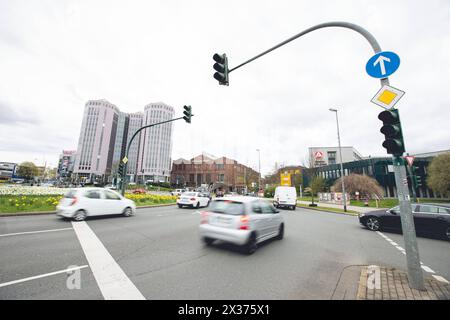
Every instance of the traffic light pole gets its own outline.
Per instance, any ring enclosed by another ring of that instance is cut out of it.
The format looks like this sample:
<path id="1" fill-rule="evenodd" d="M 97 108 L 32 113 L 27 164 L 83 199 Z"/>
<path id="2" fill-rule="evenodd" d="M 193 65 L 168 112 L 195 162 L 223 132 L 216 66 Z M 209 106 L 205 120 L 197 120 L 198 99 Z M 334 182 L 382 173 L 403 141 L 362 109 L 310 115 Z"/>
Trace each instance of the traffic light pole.
<path id="1" fill-rule="evenodd" d="M 396 185 L 400 207 L 400 213 L 407 261 L 408 277 L 410 285 L 413 289 L 425 290 L 416 237 L 414 224 L 407 181 L 406 171 L 403 158 L 394 156 L 393 163 Z M 375 53 L 381 52 L 381 48 L 376 39 L 365 29 L 357 25 L 346 22 L 329 22 L 314 26 L 303 31 L 267 50 L 229 70 L 229 73 L 247 64 L 272 51 L 302 36 L 318 29 L 330 27 L 338 27 L 347 28 L 355 31 L 362 35 L 370 44 Z M 381 87 L 385 85 L 389 85 L 388 77 L 380 79 Z"/>
<path id="2" fill-rule="evenodd" d="M 161 122 L 144 126 L 140 128 L 134 133 L 132 137 L 128 143 L 126 150 L 125 157 L 128 158 L 130 148 L 133 141 L 137 134 L 144 129 L 158 125 L 159 125 L 171 122 L 182 119 L 184 119 L 184 117 L 180 117 L 178 118 L 177 118 Z M 124 195 L 125 193 L 127 182 L 126 178 L 127 172 L 127 163 L 124 164 L 124 172 L 122 182 L 121 190 L 121 194 Z"/>
<path id="3" fill-rule="evenodd" d="M 412 194 L 413 198 L 413 202 L 417 203 L 417 197 L 415 187 L 416 189 L 416 180 L 414 166 L 409 166 L 408 164 L 408 171 L 410 179 L 411 185 Z"/>

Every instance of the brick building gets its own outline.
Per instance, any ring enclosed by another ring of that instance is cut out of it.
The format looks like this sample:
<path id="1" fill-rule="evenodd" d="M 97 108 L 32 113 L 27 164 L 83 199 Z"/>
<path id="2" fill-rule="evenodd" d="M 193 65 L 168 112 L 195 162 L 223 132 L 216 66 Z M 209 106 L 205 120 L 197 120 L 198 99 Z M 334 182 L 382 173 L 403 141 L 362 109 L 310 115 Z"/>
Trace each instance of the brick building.
<path id="1" fill-rule="evenodd" d="M 219 189 L 225 191 L 242 193 L 248 190 L 258 182 L 259 173 L 248 167 L 239 163 L 235 160 L 224 157 L 217 158 L 205 153 L 188 160 L 181 158 L 173 161 L 171 176 L 171 184 L 175 187 L 187 187 L 196 188 L 206 184 L 211 191 Z"/>

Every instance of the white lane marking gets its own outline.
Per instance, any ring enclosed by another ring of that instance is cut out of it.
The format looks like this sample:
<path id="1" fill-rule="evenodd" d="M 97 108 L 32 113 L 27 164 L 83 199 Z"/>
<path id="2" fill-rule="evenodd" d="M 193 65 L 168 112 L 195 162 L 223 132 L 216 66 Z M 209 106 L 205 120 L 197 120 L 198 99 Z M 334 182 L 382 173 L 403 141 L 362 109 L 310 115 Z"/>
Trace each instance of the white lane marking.
<path id="1" fill-rule="evenodd" d="M 449 283 L 445 278 L 444 278 L 440 276 L 436 275 L 432 275 L 435 279 L 444 283 L 450 284 Z"/>
<path id="2" fill-rule="evenodd" d="M 86 222 L 83 221 L 79 222 L 72 222 L 73 228 L 77 236 L 98 285 L 105 300 L 145 300 L 145 298 L 127 276 L 92 230 L 89 227 Z"/>
<path id="3" fill-rule="evenodd" d="M 391 244 L 396 248 L 403 254 L 406 255 L 406 250 L 396 243 L 379 231 L 376 231 L 376 233 L 380 235 L 384 238 Z M 424 265 L 422 261 L 420 261 L 421 267 L 423 270 L 429 273 L 434 273 L 436 272 L 429 267 L 425 265 Z M 445 280 L 446 281 L 445 279 L 439 276 L 436 276 Z M 434 274 L 433 276 L 435 276 Z"/>
<path id="4" fill-rule="evenodd" d="M 21 279 L 8 282 L 0 284 L 0 287 L 3 287 L 11 285 L 28 281 L 46 277 L 58 274 L 65 273 L 75 270 L 86 268 L 89 266 L 87 265 L 82 265 L 84 266 L 80 266 L 66 269 L 49 273 Z"/>
<path id="5" fill-rule="evenodd" d="M 62 228 L 58 229 L 55 229 L 41 230 L 25 232 L 14 233 L 4 234 L 0 234 L 0 237 L 12 236 L 19 235 L 31 234 L 42 233 L 53 232 L 67 230 L 72 230 L 72 228 Z"/>

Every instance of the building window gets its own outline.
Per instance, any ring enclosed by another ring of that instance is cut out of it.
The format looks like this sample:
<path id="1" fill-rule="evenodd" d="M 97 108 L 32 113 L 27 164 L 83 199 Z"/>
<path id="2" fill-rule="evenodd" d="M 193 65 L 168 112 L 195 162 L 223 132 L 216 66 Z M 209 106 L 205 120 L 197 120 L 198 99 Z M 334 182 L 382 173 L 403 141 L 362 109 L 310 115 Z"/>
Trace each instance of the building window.
<path id="1" fill-rule="evenodd" d="M 216 164 L 216 168 L 219 170 L 223 170 L 224 168 L 224 164 Z"/>
<path id="2" fill-rule="evenodd" d="M 218 181 L 223 183 L 224 181 L 224 174 L 219 174 L 218 177 Z"/>
<path id="3" fill-rule="evenodd" d="M 330 164 L 336 164 L 336 151 L 329 151 L 327 152 L 328 162 Z"/>

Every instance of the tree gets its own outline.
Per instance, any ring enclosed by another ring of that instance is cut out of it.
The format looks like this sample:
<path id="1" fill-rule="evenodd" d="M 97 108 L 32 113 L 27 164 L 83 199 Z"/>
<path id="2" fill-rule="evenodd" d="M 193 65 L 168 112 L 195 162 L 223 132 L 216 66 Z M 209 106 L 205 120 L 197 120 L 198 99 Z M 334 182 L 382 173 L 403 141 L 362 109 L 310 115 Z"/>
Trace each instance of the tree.
<path id="1" fill-rule="evenodd" d="M 18 176 L 23 178 L 28 181 L 34 179 L 34 177 L 38 175 L 38 169 L 34 163 L 32 162 L 24 162 L 19 165 L 17 172 L 17 174 Z"/>
<path id="2" fill-rule="evenodd" d="M 346 193 L 348 193 L 352 195 L 356 195 L 356 192 L 359 192 L 359 196 L 363 198 L 370 199 L 374 196 L 381 198 L 384 192 L 382 188 L 375 179 L 366 175 L 352 174 L 344 177 L 344 181 Z M 339 178 L 334 184 L 332 188 L 333 192 L 342 192 L 342 187 L 341 178 Z"/>
<path id="3" fill-rule="evenodd" d="M 310 185 L 309 187 L 311 191 L 312 205 L 314 205 L 314 195 L 321 191 L 325 188 L 325 180 L 320 176 L 315 176 L 311 181 Z"/>
<path id="4" fill-rule="evenodd" d="M 438 156 L 434 158 L 428 166 L 427 170 L 428 176 L 426 181 L 428 186 L 436 193 L 438 193 L 444 197 L 448 197 L 450 194 L 450 153 L 446 153 Z"/>

